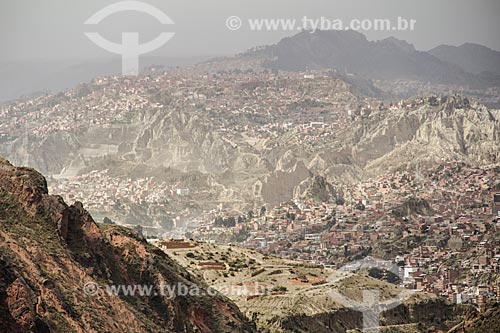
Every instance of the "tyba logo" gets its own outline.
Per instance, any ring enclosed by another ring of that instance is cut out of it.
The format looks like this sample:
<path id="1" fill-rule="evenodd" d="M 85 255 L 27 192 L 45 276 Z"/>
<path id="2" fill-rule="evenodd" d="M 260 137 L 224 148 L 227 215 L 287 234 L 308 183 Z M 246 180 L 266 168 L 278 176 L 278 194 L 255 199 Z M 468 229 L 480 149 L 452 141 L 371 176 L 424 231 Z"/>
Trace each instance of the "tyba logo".
<path id="1" fill-rule="evenodd" d="M 169 32 L 162 32 L 158 37 L 153 40 L 143 44 L 139 44 L 139 32 L 123 32 L 121 44 L 112 42 L 102 37 L 99 33 L 93 32 L 88 32 L 84 34 L 93 42 L 100 47 L 108 51 L 122 56 L 122 75 L 138 75 L 139 69 L 139 56 L 153 51 L 161 47 L 171 39 L 175 33 Z M 87 25 L 94 25 L 98 24 L 104 19 L 113 14 L 128 11 L 132 11 L 145 13 L 155 18 L 162 24 L 174 24 L 171 18 L 167 16 L 164 12 L 153 6 L 139 1 L 123 1 L 108 6 L 102 9 L 90 17 L 85 23 Z"/>

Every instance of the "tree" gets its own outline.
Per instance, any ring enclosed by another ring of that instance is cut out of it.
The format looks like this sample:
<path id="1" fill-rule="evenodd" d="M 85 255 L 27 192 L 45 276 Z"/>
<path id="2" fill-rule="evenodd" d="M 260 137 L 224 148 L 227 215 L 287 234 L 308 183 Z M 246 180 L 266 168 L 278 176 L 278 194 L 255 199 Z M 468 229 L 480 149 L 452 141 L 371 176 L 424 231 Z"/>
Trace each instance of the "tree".
<path id="1" fill-rule="evenodd" d="M 358 201 L 358 205 L 357 203 L 354 208 L 358 210 L 364 211 L 366 207 L 365 206 L 361 201 L 359 203 Z"/>
<path id="2" fill-rule="evenodd" d="M 215 219 L 214 224 L 214 226 L 222 226 L 224 221 L 223 222 L 223 218 L 221 216 L 217 216 Z"/>
<path id="3" fill-rule="evenodd" d="M 264 216 L 266 212 L 266 207 L 264 206 L 262 206 L 260 210 L 260 216 Z"/>
<path id="4" fill-rule="evenodd" d="M 236 225 L 236 221 L 234 217 L 231 216 L 231 217 L 224 219 L 223 223 L 224 227 L 234 227 Z"/>
<path id="5" fill-rule="evenodd" d="M 225 228 L 234 227 L 236 224 L 236 219 L 233 217 L 224 218 L 220 216 L 219 216 L 217 217 L 216 217 L 214 222 L 214 226 L 221 227 L 227 227 Z"/>
<path id="6" fill-rule="evenodd" d="M 276 286 L 272 288 L 272 291 L 275 292 L 285 292 L 287 291 L 287 287 L 283 286 Z"/>
<path id="7" fill-rule="evenodd" d="M 252 219 L 254 217 L 254 213 L 253 210 L 249 210 L 247 215 L 248 219 Z"/>

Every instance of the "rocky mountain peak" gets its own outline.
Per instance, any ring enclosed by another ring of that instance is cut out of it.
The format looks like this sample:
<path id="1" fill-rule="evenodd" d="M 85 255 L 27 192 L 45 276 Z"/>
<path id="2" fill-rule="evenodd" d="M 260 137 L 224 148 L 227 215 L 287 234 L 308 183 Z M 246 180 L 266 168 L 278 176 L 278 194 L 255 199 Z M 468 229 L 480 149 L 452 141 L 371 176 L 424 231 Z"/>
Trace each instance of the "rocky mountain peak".
<path id="1" fill-rule="evenodd" d="M 403 40 L 398 39 L 393 37 L 389 37 L 378 42 L 382 45 L 383 45 L 395 47 L 399 49 L 409 53 L 414 52 L 416 51 L 414 46 L 411 44 Z"/>
<path id="2" fill-rule="evenodd" d="M 22 167 L 15 167 L 6 160 L 2 158 L 0 161 L 0 187 L 9 193 L 9 194 L 19 198 L 19 200 L 33 215 L 36 214 L 43 197 L 48 194 L 47 183 L 44 177 L 34 169 Z"/>

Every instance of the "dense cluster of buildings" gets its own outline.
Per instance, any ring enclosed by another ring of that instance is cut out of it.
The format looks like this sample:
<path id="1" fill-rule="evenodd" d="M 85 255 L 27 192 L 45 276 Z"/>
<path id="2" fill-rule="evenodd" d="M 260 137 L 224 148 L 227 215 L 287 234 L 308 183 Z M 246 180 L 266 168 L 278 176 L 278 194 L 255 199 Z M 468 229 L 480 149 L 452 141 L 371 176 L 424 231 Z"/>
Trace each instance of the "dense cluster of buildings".
<path id="1" fill-rule="evenodd" d="M 92 82 L 55 95 L 45 95 L 32 99 L 15 101 L 0 107 L 0 141 L 10 141 L 28 134 L 33 138 L 43 138 L 52 133 L 63 131 L 69 132 L 96 127 L 105 127 L 130 124 L 137 121 L 142 111 L 152 112 L 167 108 L 178 108 L 186 112 L 204 112 L 219 116 L 218 131 L 231 132 L 244 130 L 262 137 L 276 136 L 277 131 L 288 130 L 292 127 L 304 133 L 304 140 L 315 140 L 307 135 L 313 129 L 344 126 L 349 121 L 348 110 L 358 110 L 363 105 L 369 105 L 370 99 L 360 100 L 352 94 L 346 83 L 323 72 L 319 72 L 314 75 L 301 73 L 277 73 L 269 71 L 252 71 L 199 70 L 195 68 L 161 70 L 152 68 L 146 75 L 135 78 L 131 77 L 105 77 L 96 79 Z M 266 121 L 259 125 L 241 125 L 240 116 L 255 116 L 272 118 L 284 115 L 289 119 L 283 122 Z M 304 110 L 317 116 L 317 122 L 310 123 L 311 114 L 304 115 Z M 168 106 L 163 104 L 166 95 L 173 101 Z M 324 113 L 326 105 L 329 113 Z"/>
<path id="2" fill-rule="evenodd" d="M 184 189 L 175 184 L 168 184 L 164 182 L 157 182 L 153 177 L 139 178 L 122 178 L 110 175 L 108 169 L 100 171 L 96 170 L 85 174 L 60 181 L 52 178 L 50 182 L 50 189 L 51 193 L 62 193 L 67 202 L 84 201 L 89 209 L 104 210 L 111 210 L 114 205 L 119 201 L 129 201 L 138 204 L 143 202 L 150 203 L 161 203 L 176 194 L 182 194 Z"/>
<path id="3" fill-rule="evenodd" d="M 500 275 L 500 218 L 496 215 L 499 205 L 498 168 L 470 168 L 457 162 L 443 165 L 423 174 L 403 172 L 395 173 L 370 182 L 363 183 L 351 190 L 352 202 L 341 205 L 308 201 L 289 202 L 236 219 L 234 227 L 226 228 L 206 222 L 195 229 L 192 234 L 197 238 L 207 241 L 239 240 L 242 245 L 285 258 L 321 263 L 328 267 L 339 268 L 351 261 L 373 255 L 393 260 L 400 268 L 401 284 L 408 288 L 429 291 L 458 303 L 472 303 L 480 306 L 500 300 L 498 285 L 490 280 Z M 226 216 L 230 212 L 218 212 Z"/>
<path id="4" fill-rule="evenodd" d="M 129 123 L 134 111 L 157 109 L 163 106 L 148 100 L 146 91 L 148 78 L 131 79 L 119 77 L 99 78 L 91 84 L 83 84 L 74 89 L 54 95 L 45 95 L 34 99 L 22 100 L 8 104 L 0 109 L 0 137 L 11 140 L 26 134 L 39 138 L 43 138 L 52 133 L 63 131 L 73 131 L 91 126 L 109 126 L 113 124 Z"/>

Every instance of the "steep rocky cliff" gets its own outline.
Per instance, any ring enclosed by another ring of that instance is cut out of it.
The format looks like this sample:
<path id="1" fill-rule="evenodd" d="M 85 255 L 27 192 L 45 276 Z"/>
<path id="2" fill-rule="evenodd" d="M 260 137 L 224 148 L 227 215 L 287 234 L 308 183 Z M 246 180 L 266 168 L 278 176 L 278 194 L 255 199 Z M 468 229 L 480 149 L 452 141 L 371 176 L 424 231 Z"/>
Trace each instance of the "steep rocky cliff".
<path id="1" fill-rule="evenodd" d="M 32 169 L 12 166 L 7 160 L 0 159 L 0 332 L 7 332 L 218 332 L 253 332 L 254 328 L 233 303 L 222 295 L 208 296 L 206 285 L 192 276 L 157 248 L 150 245 L 130 230 L 115 226 L 97 225 L 79 202 L 68 207 L 60 197 L 49 195 L 44 177 Z M 151 296 L 117 296 L 106 292 L 105 285 L 152 285 L 154 291 Z M 171 297 L 157 289 L 163 285 L 180 285 L 201 288 L 201 295 L 193 295 Z M 84 287 L 89 284 L 102 287 L 96 294 L 84 292 Z"/>
<path id="2" fill-rule="evenodd" d="M 268 328 L 272 332 L 281 333 L 298 332 L 331 333 L 329 332 L 344 333 L 363 327 L 363 314 L 352 306 L 357 302 L 362 303 L 361 290 L 370 286 L 370 290 L 379 290 L 381 297 L 381 303 L 385 302 L 392 297 L 397 297 L 397 288 L 393 285 L 381 283 L 363 276 L 355 276 L 342 281 L 333 283 L 315 288 L 309 288 L 299 293 L 283 295 L 273 295 L 265 297 L 254 298 L 246 302 L 239 302 L 240 308 L 249 316 L 256 319 L 259 327 Z M 446 331 L 462 319 L 468 308 L 453 305 L 427 294 L 415 294 L 396 307 L 382 312 L 379 316 L 380 330 L 384 332 L 399 332 L 403 333 L 416 332 L 420 333 Z"/>
<path id="3" fill-rule="evenodd" d="M 407 106 L 386 112 L 377 112 L 372 115 L 357 129 L 353 139 L 355 143 L 354 155 L 358 163 L 365 165 L 366 170 L 378 173 L 409 165 L 422 165 L 444 161 L 465 161 L 473 165 L 484 165 L 498 162 L 500 158 L 498 147 L 500 143 L 500 122 L 498 116 L 481 105 L 471 103 L 468 99 L 460 96 L 447 96 L 442 98 L 430 97 L 407 102 Z"/>
<path id="4" fill-rule="evenodd" d="M 457 325 L 448 332 L 451 333 L 496 333 L 500 331 L 500 306 L 495 306 L 495 307 L 488 309 L 484 312 L 479 314 L 471 311 L 467 316 L 464 321 Z"/>
<path id="5" fill-rule="evenodd" d="M 337 200 L 342 198 L 343 194 L 338 192 L 336 188 L 331 184 L 322 176 L 315 176 L 302 182 L 295 188 L 294 193 L 294 198 L 305 199 L 312 199 L 319 202 L 336 202 Z"/>

